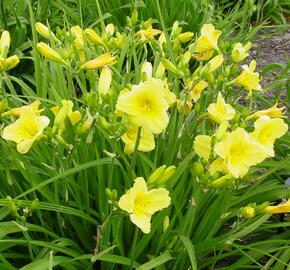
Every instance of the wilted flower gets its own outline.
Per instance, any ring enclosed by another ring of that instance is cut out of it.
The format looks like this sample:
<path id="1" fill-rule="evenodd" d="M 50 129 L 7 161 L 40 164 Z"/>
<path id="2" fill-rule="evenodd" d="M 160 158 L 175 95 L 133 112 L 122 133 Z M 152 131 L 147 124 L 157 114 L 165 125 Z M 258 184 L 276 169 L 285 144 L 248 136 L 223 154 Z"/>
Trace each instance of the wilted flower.
<path id="1" fill-rule="evenodd" d="M 141 30 L 136 33 L 136 35 L 140 37 L 141 40 L 151 40 L 153 39 L 155 35 L 157 35 L 161 33 L 161 31 L 157 29 L 153 29 L 152 25 L 149 25 L 146 30 Z"/>
<path id="2" fill-rule="evenodd" d="M 276 206 L 267 206 L 263 211 L 264 213 L 271 214 L 275 214 L 286 213 L 290 212 L 290 198 L 285 202 Z"/>
<path id="3" fill-rule="evenodd" d="M 283 117 L 283 113 L 284 114 L 286 109 L 285 107 L 277 108 L 278 102 L 276 102 L 273 106 L 268 109 L 264 110 L 262 110 L 258 111 L 251 115 L 246 118 L 246 120 L 249 120 L 253 118 L 258 118 L 262 116 L 269 116 L 271 118 L 278 118 Z"/>
<path id="4" fill-rule="evenodd" d="M 200 99 L 201 93 L 208 85 L 208 82 L 205 81 L 201 81 L 199 82 L 194 86 L 190 92 L 190 94 L 192 98 L 195 103 Z M 191 89 L 193 81 L 189 81 L 188 84 L 189 89 Z"/>
<path id="5" fill-rule="evenodd" d="M 133 223 L 137 226 L 145 233 L 149 233 L 151 229 L 151 218 L 154 213 L 163 209 L 169 206 L 171 200 L 169 196 L 169 192 L 163 188 L 153 189 L 149 191 L 148 190 L 146 183 L 143 177 L 139 177 L 135 179 L 134 186 L 125 193 L 120 199 L 118 203 L 119 207 L 130 214 L 130 218 Z"/>

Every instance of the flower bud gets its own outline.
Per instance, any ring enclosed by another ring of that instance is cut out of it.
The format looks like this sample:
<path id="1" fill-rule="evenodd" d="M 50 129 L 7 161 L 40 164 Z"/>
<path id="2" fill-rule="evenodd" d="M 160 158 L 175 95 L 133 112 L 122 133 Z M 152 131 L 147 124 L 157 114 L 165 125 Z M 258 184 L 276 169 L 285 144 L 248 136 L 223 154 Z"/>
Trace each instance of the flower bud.
<path id="1" fill-rule="evenodd" d="M 165 216 L 163 222 L 163 232 L 164 232 L 168 229 L 170 221 L 169 220 L 169 216 Z"/>
<path id="2" fill-rule="evenodd" d="M 137 23 L 138 19 L 138 12 L 135 8 L 131 15 L 131 24 L 134 25 Z"/>
<path id="3" fill-rule="evenodd" d="M 63 59 L 62 58 L 59 54 L 48 45 L 42 42 L 41 42 L 37 44 L 37 48 L 41 55 L 42 55 L 46 58 L 52 61 L 63 64 L 63 65 L 68 66 L 69 64 Z"/>
<path id="4" fill-rule="evenodd" d="M 114 30 L 114 25 L 111 23 L 107 25 L 105 29 L 107 33 L 108 33 L 112 36 L 114 34 L 115 28 Z"/>
<path id="5" fill-rule="evenodd" d="M 8 103 L 7 99 L 3 99 L 0 103 L 0 114 L 4 112 L 8 107 Z"/>
<path id="6" fill-rule="evenodd" d="M 156 70 L 155 76 L 156 78 L 163 79 L 164 77 L 165 72 L 165 68 L 163 64 L 161 63 L 163 62 L 160 62 Z"/>
<path id="7" fill-rule="evenodd" d="M 112 65 L 116 63 L 116 57 L 112 57 L 110 52 L 103 54 L 99 56 L 92 60 L 86 62 L 79 68 L 81 69 L 90 70 L 105 66 Z"/>
<path id="8" fill-rule="evenodd" d="M 105 189 L 105 193 L 110 199 L 112 194 L 110 189 L 108 188 Z"/>
<path id="9" fill-rule="evenodd" d="M 246 219 L 252 218 L 255 214 L 255 210 L 254 208 L 250 206 L 246 206 L 246 207 L 241 208 L 240 213 L 241 216 Z"/>
<path id="10" fill-rule="evenodd" d="M 177 38 L 181 43 L 185 43 L 189 41 L 193 38 L 194 34 L 195 33 L 190 32 L 187 32 L 179 34 Z"/>
<path id="11" fill-rule="evenodd" d="M 176 170 L 176 167 L 173 165 L 172 165 L 165 169 L 165 170 L 161 177 L 156 181 L 156 185 L 162 185 L 164 184 L 172 177 Z"/>
<path id="12" fill-rule="evenodd" d="M 63 123 L 67 116 L 70 108 L 68 103 L 65 103 L 59 111 L 56 116 L 54 122 L 54 126 L 57 127 L 58 127 Z"/>
<path id="13" fill-rule="evenodd" d="M 103 68 L 102 68 L 99 80 L 98 91 L 100 95 L 107 95 L 110 89 L 110 87 L 112 79 L 112 72 L 110 68 L 105 67 Z"/>
<path id="14" fill-rule="evenodd" d="M 100 126 L 106 130 L 110 130 L 108 129 L 110 128 L 108 123 L 104 117 L 102 116 L 100 116 L 97 120 L 97 121 L 100 125 Z"/>
<path id="15" fill-rule="evenodd" d="M 113 202 L 116 201 L 118 195 L 117 194 L 117 190 L 115 189 L 114 188 L 111 192 L 111 199 Z"/>
<path id="16" fill-rule="evenodd" d="M 102 39 L 94 30 L 89 28 L 90 29 L 85 29 L 84 31 L 86 35 L 89 40 L 90 41 L 96 45 L 104 45 L 104 43 Z"/>
<path id="17" fill-rule="evenodd" d="M 36 24 L 35 22 L 35 27 L 37 32 L 43 37 L 47 39 L 50 39 L 51 38 L 56 41 L 59 41 L 56 37 L 52 31 L 50 31 L 48 27 L 43 24 L 39 22 L 37 22 Z"/>
<path id="18" fill-rule="evenodd" d="M 147 80 L 151 78 L 152 76 L 152 64 L 149 62 L 145 62 L 142 64 L 141 71 L 141 76 L 144 72 L 146 74 Z"/>
<path id="19" fill-rule="evenodd" d="M 231 175 L 225 175 L 215 180 L 207 186 L 210 188 L 217 188 L 225 186 L 231 183 L 233 179 Z"/>
<path id="20" fill-rule="evenodd" d="M 166 165 L 163 165 L 159 167 L 155 170 L 154 171 L 148 178 L 147 183 L 149 185 L 157 182 L 160 177 L 162 176 L 165 171 L 166 167 Z"/>
<path id="21" fill-rule="evenodd" d="M 7 71 L 14 68 L 14 67 L 18 65 L 19 61 L 19 59 L 17 55 L 14 55 L 6 59 L 5 60 L 5 71 Z"/>
<path id="22" fill-rule="evenodd" d="M 195 162 L 193 165 L 193 172 L 198 176 L 202 175 L 204 171 L 204 168 L 202 164 L 198 162 Z"/>
<path id="23" fill-rule="evenodd" d="M 10 33 L 8 31 L 4 31 L 1 36 L 0 41 L 0 57 L 6 58 L 9 50 L 11 38 L 10 37 Z"/>
<path id="24" fill-rule="evenodd" d="M 179 74 L 179 72 L 177 68 L 173 63 L 166 59 L 163 59 L 162 62 L 162 64 L 165 68 L 166 69 L 169 71 L 173 72 L 175 74 Z"/>

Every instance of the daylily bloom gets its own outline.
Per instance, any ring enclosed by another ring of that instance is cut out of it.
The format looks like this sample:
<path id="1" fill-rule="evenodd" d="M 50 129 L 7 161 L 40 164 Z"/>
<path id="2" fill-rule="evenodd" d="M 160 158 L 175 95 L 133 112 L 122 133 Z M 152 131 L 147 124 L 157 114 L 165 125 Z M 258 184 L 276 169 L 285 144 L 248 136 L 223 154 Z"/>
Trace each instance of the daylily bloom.
<path id="1" fill-rule="evenodd" d="M 206 60 L 210 59 L 212 55 L 215 50 L 218 50 L 218 39 L 222 32 L 223 31 L 217 30 L 215 30 L 214 26 L 211 24 L 204 24 L 201 30 L 201 34 L 197 41 L 197 45 L 195 49 L 196 54 L 192 55 L 199 60 Z"/>
<path id="2" fill-rule="evenodd" d="M 271 214 L 275 214 L 286 213 L 290 212 L 290 198 L 285 202 L 276 206 L 267 206 L 263 211 L 264 213 Z"/>
<path id="3" fill-rule="evenodd" d="M 153 214 L 169 206 L 171 200 L 169 196 L 169 192 L 163 188 L 153 189 L 149 191 L 148 190 L 146 183 L 143 177 L 139 177 L 135 179 L 134 186 L 125 193 L 120 199 L 118 203 L 119 207 L 123 210 L 129 213 L 131 221 L 145 233 L 149 233 L 151 229 L 151 225 L 150 221 Z"/>
<path id="4" fill-rule="evenodd" d="M 251 115 L 246 118 L 246 120 L 249 120 L 253 118 L 258 118 L 262 116 L 269 116 L 271 118 L 278 118 L 283 117 L 284 112 L 285 114 L 286 109 L 285 107 L 277 108 L 278 102 L 276 102 L 273 106 L 265 110 L 262 110 L 258 111 Z"/>
<path id="5" fill-rule="evenodd" d="M 116 108 L 116 112 L 119 116 L 123 113 L 127 114 L 130 122 L 134 125 L 150 130 L 153 134 L 157 134 L 162 132 L 168 125 L 169 119 L 167 111 L 169 106 L 165 98 L 165 86 L 163 81 L 157 79 L 151 78 L 151 79 L 141 83 L 133 86 L 131 91 L 122 91 L 119 96 L 117 101 Z"/>
<path id="6" fill-rule="evenodd" d="M 262 88 L 260 84 L 258 83 L 260 82 L 259 77 L 259 73 L 254 71 L 256 67 L 256 61 L 254 60 L 252 60 L 249 66 L 245 65 L 242 66 L 243 70 L 241 74 L 236 78 L 232 81 L 231 80 L 230 84 L 235 83 L 240 85 L 250 92 L 249 93 L 248 97 L 250 97 L 252 94 L 252 90 L 261 91 L 262 91 Z"/>
<path id="7" fill-rule="evenodd" d="M 274 157 L 274 151 L 273 149 L 274 143 L 276 139 L 281 137 L 286 133 L 288 129 L 288 125 L 280 118 L 271 119 L 270 117 L 266 116 L 262 116 L 254 123 L 255 129 L 250 135 L 252 139 L 257 141 L 265 147 L 265 150 L 270 157 Z"/>
<path id="8" fill-rule="evenodd" d="M 31 108 L 31 109 L 36 115 L 40 115 L 40 114 L 43 110 L 44 109 L 39 110 L 39 106 L 41 102 L 40 101 L 39 99 L 36 99 L 34 102 L 28 105 L 23 106 L 18 108 L 14 108 L 8 111 L 1 114 L 2 117 L 9 115 L 17 116 L 19 117 L 22 111 L 26 108 Z"/>
<path id="9" fill-rule="evenodd" d="M 225 103 L 225 102 L 220 92 L 219 92 L 218 96 L 217 103 L 213 103 L 209 105 L 207 110 L 208 112 L 209 117 L 218 123 L 220 123 L 225 120 L 229 120 L 233 119 L 235 115 L 235 111 L 233 107 L 230 105 Z"/>
<path id="10" fill-rule="evenodd" d="M 249 169 L 249 167 L 257 164 L 263 161 L 267 156 L 267 154 L 263 146 L 259 143 L 253 140 L 251 140 L 249 134 L 245 130 L 241 128 L 237 128 L 236 130 L 228 134 L 225 139 L 215 145 L 214 151 L 215 151 L 217 155 L 223 159 L 227 168 L 228 172 L 236 178 L 240 178 L 246 175 Z"/>
<path id="11" fill-rule="evenodd" d="M 249 56 L 248 50 L 252 47 L 252 43 L 248 42 L 244 47 L 241 43 L 235 43 L 231 54 L 231 58 L 233 62 L 238 63 L 242 61 L 247 57 Z"/>
<path id="12" fill-rule="evenodd" d="M 141 40 L 151 40 L 153 39 L 155 35 L 157 35 L 161 33 L 161 31 L 157 29 L 153 29 L 152 25 L 149 25 L 146 30 L 141 30 L 136 33 L 136 35 L 140 37 Z"/>
<path id="13" fill-rule="evenodd" d="M 199 135 L 197 136 L 196 136 L 194 141 L 193 148 L 194 150 L 198 156 L 203 158 L 206 160 L 208 160 L 210 156 L 211 152 L 211 137 L 206 135 Z"/>
<path id="14" fill-rule="evenodd" d="M 34 141 L 40 139 L 42 135 L 44 128 L 48 126 L 49 122 L 49 118 L 45 116 L 37 116 L 30 107 L 25 107 L 27 108 L 22 109 L 19 119 L 12 124 L 4 128 L 2 136 L 5 140 L 9 140 L 13 141 L 17 143 L 17 151 L 22 154 L 27 153 L 31 147 Z"/>
<path id="15" fill-rule="evenodd" d="M 201 81 L 199 82 L 194 86 L 190 92 L 190 94 L 195 103 L 200 99 L 201 93 L 208 85 L 208 82 L 204 81 Z M 188 84 L 189 89 L 191 89 L 193 81 L 189 81 Z"/>
<path id="16" fill-rule="evenodd" d="M 103 54 L 92 60 L 86 62 L 79 68 L 82 69 L 90 70 L 95 69 L 100 67 L 109 66 L 114 64 L 118 61 L 116 61 L 116 57 L 112 57 L 110 52 Z"/>
<path id="17" fill-rule="evenodd" d="M 138 127 L 133 125 L 129 128 L 129 129 L 121 138 L 125 145 L 124 151 L 126 154 L 130 154 L 134 152 L 136 142 L 138 133 Z M 138 148 L 138 150 L 145 152 L 152 151 L 155 147 L 154 135 L 147 129 L 143 127 L 142 126 L 141 131 L 140 138 Z"/>

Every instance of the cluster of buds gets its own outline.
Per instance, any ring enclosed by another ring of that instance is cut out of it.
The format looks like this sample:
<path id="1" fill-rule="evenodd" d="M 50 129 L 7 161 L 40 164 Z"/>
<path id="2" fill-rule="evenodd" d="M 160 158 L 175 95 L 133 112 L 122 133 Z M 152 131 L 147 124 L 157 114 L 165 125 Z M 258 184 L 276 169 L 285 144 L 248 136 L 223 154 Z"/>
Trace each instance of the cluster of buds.
<path id="1" fill-rule="evenodd" d="M 176 166 L 172 165 L 168 167 L 166 165 L 162 165 L 152 172 L 150 176 L 148 177 L 147 181 L 147 185 L 149 189 L 155 188 L 159 188 L 164 186 L 169 179 L 173 176 L 176 170 Z"/>
<path id="2" fill-rule="evenodd" d="M 19 63 L 19 59 L 17 55 L 15 55 L 8 57 L 7 58 L 9 50 L 11 41 L 10 34 L 8 31 L 3 31 L 0 40 L 0 72 L 5 71 L 11 70 L 12 69 Z"/>

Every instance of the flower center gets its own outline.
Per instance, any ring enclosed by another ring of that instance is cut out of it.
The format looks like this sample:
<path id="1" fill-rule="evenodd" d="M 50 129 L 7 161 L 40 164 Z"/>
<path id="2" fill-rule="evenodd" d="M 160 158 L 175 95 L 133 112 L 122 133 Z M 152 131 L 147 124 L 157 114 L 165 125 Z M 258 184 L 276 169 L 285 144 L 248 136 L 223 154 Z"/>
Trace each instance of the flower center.
<path id="1" fill-rule="evenodd" d="M 31 137 L 35 136 L 38 131 L 36 128 L 37 127 L 27 126 L 23 126 L 21 127 L 23 131 L 23 132 L 27 134 L 27 135 Z"/>
<path id="2" fill-rule="evenodd" d="M 142 110 L 143 112 L 147 112 L 151 110 L 151 105 L 152 107 L 151 101 L 149 99 L 145 99 L 142 104 Z"/>

